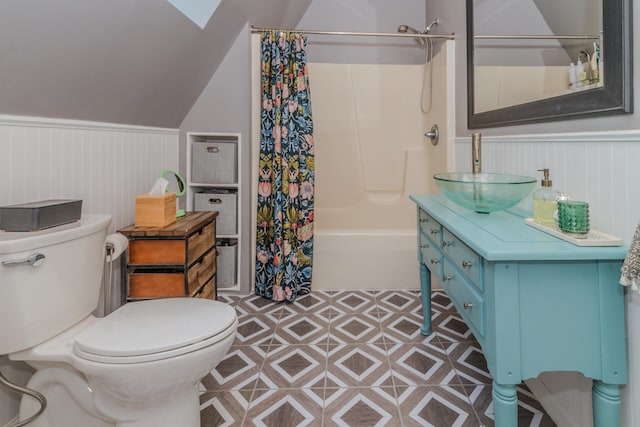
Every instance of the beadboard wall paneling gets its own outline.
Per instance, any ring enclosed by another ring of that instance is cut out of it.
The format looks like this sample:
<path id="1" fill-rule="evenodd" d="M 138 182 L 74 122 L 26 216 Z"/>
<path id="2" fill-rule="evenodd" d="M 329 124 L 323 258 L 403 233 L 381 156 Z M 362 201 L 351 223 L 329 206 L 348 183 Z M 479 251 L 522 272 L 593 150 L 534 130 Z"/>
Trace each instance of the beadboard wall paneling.
<path id="1" fill-rule="evenodd" d="M 592 228 L 623 238 L 625 244 L 629 244 L 640 218 L 640 193 L 637 186 L 640 181 L 640 131 L 622 131 L 616 132 L 506 136 L 482 138 L 482 150 L 483 172 L 495 172 L 527 175 L 541 179 L 543 174 L 538 169 L 549 168 L 554 188 L 569 195 L 574 199 L 588 201 L 590 208 L 590 218 Z M 455 139 L 455 169 L 460 170 L 471 170 L 471 149 L 470 138 Z M 531 196 L 520 207 L 532 208 Z"/>
<path id="2" fill-rule="evenodd" d="M 83 213 L 105 213 L 113 215 L 109 233 L 133 222 L 135 195 L 149 191 L 163 169 L 170 168 L 178 171 L 178 129 L 140 127 L 105 123 L 9 116 L 0 116 L 0 206 L 40 200 L 74 198 L 83 199 Z"/>

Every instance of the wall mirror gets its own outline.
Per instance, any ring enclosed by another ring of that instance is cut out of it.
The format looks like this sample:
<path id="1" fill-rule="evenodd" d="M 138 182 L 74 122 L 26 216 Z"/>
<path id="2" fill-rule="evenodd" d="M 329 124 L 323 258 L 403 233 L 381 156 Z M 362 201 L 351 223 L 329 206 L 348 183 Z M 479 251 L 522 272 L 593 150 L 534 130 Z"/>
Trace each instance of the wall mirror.
<path id="1" fill-rule="evenodd" d="M 467 72 L 468 94 L 468 125 L 470 129 L 629 113 L 633 112 L 632 87 L 632 21 L 631 0 L 480 0 L 467 0 Z M 576 69 L 576 79 L 570 78 L 570 68 Z M 582 68 L 577 64 L 580 59 Z"/>

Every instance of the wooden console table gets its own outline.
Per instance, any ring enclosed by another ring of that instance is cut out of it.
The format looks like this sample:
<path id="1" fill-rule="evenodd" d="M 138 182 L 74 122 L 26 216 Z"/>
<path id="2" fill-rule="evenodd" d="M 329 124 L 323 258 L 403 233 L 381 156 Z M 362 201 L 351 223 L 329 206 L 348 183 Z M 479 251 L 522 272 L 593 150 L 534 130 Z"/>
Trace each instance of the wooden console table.
<path id="1" fill-rule="evenodd" d="M 417 195 L 410 198 L 418 205 L 418 247 L 424 323 L 421 333 L 431 335 L 431 274 L 435 275 L 481 346 L 494 382 L 492 392 L 496 427 L 512 427 L 517 425 L 517 408 L 516 385 L 545 371 L 577 371 L 593 380 L 593 414 L 595 427 L 612 427 L 620 425 L 620 385 L 625 384 L 627 376 L 623 288 L 618 283 L 621 266 L 627 252 L 626 247 L 579 247 L 524 224 L 524 217 L 510 211 L 482 214 L 461 208 L 440 195 Z"/>

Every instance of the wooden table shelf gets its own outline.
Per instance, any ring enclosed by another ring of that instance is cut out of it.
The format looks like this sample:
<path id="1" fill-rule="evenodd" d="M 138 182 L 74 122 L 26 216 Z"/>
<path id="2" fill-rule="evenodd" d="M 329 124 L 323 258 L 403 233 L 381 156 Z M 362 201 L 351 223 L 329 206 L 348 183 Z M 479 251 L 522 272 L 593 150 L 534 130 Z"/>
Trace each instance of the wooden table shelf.
<path id="1" fill-rule="evenodd" d="M 216 272 L 216 218 L 219 212 L 211 211 L 209 212 L 190 212 L 172 224 L 164 227 L 138 227 L 131 225 L 117 231 L 129 239 L 128 255 L 122 258 L 122 303 L 133 300 L 169 297 L 196 297 L 217 299 Z"/>

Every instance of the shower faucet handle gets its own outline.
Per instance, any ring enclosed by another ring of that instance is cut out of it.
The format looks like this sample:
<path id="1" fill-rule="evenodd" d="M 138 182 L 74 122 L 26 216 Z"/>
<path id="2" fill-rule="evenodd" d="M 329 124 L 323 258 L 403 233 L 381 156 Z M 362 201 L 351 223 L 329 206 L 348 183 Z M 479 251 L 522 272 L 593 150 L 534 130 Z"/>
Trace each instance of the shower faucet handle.
<path id="1" fill-rule="evenodd" d="M 430 139 L 433 145 L 437 145 L 438 144 L 439 136 L 439 129 L 437 125 L 438 124 L 434 124 L 430 130 L 424 134 L 425 136 L 426 137 Z"/>

